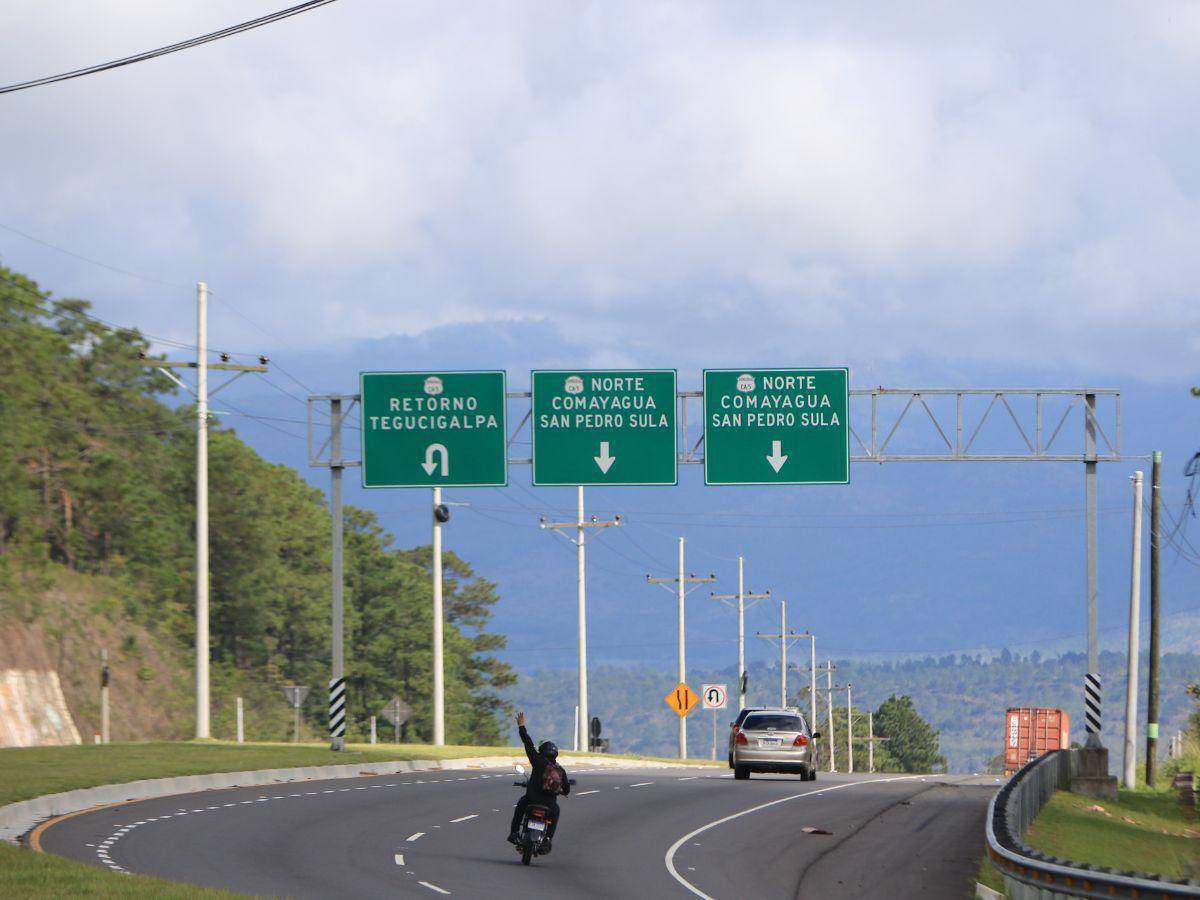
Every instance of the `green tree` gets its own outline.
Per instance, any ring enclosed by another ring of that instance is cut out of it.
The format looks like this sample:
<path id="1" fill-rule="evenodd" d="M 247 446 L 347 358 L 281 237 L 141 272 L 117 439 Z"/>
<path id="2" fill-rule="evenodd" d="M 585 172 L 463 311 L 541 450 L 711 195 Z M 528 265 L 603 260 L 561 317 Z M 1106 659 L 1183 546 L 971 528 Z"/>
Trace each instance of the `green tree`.
<path id="1" fill-rule="evenodd" d="M 931 772 L 945 767 L 946 761 L 939 751 L 938 732 L 927 723 L 916 710 L 909 695 L 897 696 L 893 694 L 875 711 L 874 724 L 876 736 L 887 738 L 887 768 L 877 764 L 882 771 L 894 771 L 910 773 Z"/>

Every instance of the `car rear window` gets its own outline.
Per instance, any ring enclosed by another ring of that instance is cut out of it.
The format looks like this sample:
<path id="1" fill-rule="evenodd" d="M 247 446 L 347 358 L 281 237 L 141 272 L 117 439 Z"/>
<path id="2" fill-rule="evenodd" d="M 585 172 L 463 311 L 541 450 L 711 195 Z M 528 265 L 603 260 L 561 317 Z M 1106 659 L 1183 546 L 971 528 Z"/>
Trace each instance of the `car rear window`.
<path id="1" fill-rule="evenodd" d="M 779 714 L 751 714 L 744 720 L 743 730 L 768 730 L 791 731 L 804 731 L 803 722 L 799 717 Z"/>

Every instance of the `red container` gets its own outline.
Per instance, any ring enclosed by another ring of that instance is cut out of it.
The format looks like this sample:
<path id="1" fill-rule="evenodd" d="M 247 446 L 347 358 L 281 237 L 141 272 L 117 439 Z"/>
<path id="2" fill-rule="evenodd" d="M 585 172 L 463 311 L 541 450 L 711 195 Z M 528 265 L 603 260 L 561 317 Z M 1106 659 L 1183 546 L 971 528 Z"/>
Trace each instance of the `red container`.
<path id="1" fill-rule="evenodd" d="M 1005 767 L 1006 774 L 1011 774 L 1023 767 L 1026 763 L 1050 751 L 1069 748 L 1070 738 L 1070 721 L 1067 712 L 1056 708 L 1023 708 L 1007 708 L 1004 727 Z"/>

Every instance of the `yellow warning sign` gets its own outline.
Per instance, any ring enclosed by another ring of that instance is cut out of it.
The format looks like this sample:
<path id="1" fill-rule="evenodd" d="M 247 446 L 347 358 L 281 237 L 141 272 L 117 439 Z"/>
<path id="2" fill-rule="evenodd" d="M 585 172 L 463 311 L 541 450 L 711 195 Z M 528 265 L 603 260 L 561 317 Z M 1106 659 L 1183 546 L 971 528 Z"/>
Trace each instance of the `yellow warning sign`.
<path id="1" fill-rule="evenodd" d="M 664 699 L 667 705 L 681 717 L 686 716 L 701 700 L 696 694 L 686 683 L 680 682 Z"/>

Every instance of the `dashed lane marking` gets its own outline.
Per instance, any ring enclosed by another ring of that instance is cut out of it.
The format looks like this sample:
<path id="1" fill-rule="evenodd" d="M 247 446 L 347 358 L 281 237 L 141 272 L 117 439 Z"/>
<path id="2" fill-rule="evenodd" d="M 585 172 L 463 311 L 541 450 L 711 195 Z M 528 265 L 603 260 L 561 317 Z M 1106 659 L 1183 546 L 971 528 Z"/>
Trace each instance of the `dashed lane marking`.
<path id="1" fill-rule="evenodd" d="M 425 881 L 418 881 L 419 884 L 440 894 L 449 895 L 451 892 L 433 884 Z"/>
<path id="2" fill-rule="evenodd" d="M 405 841 L 410 842 L 415 841 L 422 837 L 426 832 L 416 832 L 408 837 Z"/>
<path id="3" fill-rule="evenodd" d="M 646 786 L 654 784 L 654 782 L 643 782 L 639 783 L 636 783 L 628 786 L 632 788 L 637 787 Z"/>
<path id="4" fill-rule="evenodd" d="M 470 814 L 451 820 L 452 824 L 456 823 L 460 823 L 478 817 L 478 814 Z"/>
<path id="5" fill-rule="evenodd" d="M 396 853 L 394 858 L 396 865 L 400 866 L 404 866 L 405 862 L 403 854 Z"/>
<path id="6" fill-rule="evenodd" d="M 599 793 L 599 790 L 587 790 L 589 791 L 577 792 L 576 796 L 582 796 L 592 794 Z"/>

